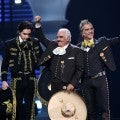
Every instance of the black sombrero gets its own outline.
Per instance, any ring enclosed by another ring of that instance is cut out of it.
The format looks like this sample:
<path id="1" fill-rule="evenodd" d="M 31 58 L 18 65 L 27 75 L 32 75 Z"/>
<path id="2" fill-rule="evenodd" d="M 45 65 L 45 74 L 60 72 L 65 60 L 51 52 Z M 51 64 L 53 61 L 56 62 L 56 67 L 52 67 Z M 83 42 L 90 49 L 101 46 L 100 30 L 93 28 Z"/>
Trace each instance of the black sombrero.
<path id="1" fill-rule="evenodd" d="M 38 97 L 43 104 L 46 105 L 48 104 L 48 102 L 52 95 L 52 93 L 49 87 L 50 85 L 51 72 L 50 72 L 49 68 L 44 68 L 39 78 L 38 83 Z"/>
<path id="2" fill-rule="evenodd" d="M 14 112 L 15 114 L 15 110 L 14 111 L 15 108 L 15 104 L 16 106 L 15 101 L 15 96 L 12 90 L 10 89 L 12 88 L 9 88 L 5 90 L 4 91 L 1 87 L 0 89 L 0 116 L 9 116 L 10 114 L 12 117 Z M 14 113 L 14 117 L 15 115 Z M 13 107 L 14 106 L 14 109 Z"/>

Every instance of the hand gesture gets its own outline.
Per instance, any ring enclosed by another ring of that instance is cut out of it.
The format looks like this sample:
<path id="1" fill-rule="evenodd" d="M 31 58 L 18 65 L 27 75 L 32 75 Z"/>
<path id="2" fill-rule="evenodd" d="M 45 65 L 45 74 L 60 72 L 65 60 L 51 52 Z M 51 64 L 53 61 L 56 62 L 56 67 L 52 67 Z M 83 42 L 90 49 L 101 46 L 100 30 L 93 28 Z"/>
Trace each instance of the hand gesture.
<path id="1" fill-rule="evenodd" d="M 41 16 L 35 16 L 35 21 L 36 23 L 40 23 L 41 21 Z"/>
<path id="2" fill-rule="evenodd" d="M 3 81 L 2 84 L 2 89 L 5 90 L 9 87 L 8 83 L 5 81 Z"/>
<path id="3" fill-rule="evenodd" d="M 68 94 L 69 93 L 74 90 L 74 86 L 72 84 L 68 84 L 67 89 Z"/>

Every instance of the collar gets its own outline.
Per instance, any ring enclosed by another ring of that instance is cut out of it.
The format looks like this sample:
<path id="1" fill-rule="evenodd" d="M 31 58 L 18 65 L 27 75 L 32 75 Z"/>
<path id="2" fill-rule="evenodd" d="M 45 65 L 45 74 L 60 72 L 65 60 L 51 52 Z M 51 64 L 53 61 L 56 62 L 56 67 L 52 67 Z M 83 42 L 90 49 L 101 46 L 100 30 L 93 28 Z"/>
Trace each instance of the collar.
<path id="1" fill-rule="evenodd" d="M 64 55 L 66 52 L 66 50 L 69 44 L 68 44 L 63 47 L 58 47 L 53 50 L 53 54 L 58 55 Z"/>
<path id="2" fill-rule="evenodd" d="M 88 40 L 84 39 L 85 42 L 94 42 L 93 38 Z"/>
<path id="3" fill-rule="evenodd" d="M 19 42 L 22 43 L 23 41 L 21 37 L 19 35 Z"/>

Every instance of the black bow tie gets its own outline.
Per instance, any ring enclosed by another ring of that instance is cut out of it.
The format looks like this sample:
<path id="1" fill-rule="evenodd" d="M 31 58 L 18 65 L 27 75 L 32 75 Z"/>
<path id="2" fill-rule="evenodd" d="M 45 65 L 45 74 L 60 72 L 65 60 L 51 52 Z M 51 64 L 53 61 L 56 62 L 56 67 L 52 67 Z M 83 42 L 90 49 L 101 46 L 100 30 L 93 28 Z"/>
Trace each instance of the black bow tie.
<path id="1" fill-rule="evenodd" d="M 28 41 L 24 41 L 20 44 L 22 48 L 28 48 L 29 45 Z"/>

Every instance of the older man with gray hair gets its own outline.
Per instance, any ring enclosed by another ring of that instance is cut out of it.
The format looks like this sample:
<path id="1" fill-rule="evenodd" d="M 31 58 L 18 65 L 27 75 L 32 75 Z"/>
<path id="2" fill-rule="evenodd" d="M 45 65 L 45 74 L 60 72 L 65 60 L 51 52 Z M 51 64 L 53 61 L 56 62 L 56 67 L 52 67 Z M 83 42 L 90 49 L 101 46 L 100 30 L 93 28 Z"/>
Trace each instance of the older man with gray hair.
<path id="1" fill-rule="evenodd" d="M 70 31 L 66 28 L 62 28 L 58 30 L 57 35 L 57 39 L 52 41 L 48 40 L 44 35 L 42 31 L 41 26 L 40 20 L 41 18 L 40 16 L 36 16 L 35 19 L 36 25 L 35 23 L 36 28 L 36 32 L 38 37 L 40 41 L 46 48 L 45 52 L 43 54 L 39 62 L 39 66 L 44 64 L 49 61 L 50 62 L 49 64 L 51 75 L 50 79 L 51 87 L 52 94 L 53 94 L 65 88 L 68 92 L 73 91 L 75 87 L 80 79 L 83 72 L 84 65 L 83 62 L 83 56 L 82 52 L 78 47 L 71 44 L 71 35 Z"/>
<path id="2" fill-rule="evenodd" d="M 105 70 L 108 69 L 112 71 L 115 71 L 116 69 L 115 63 L 113 57 L 112 50 L 111 52 L 111 47 L 116 45 L 120 45 L 120 37 L 109 38 L 103 37 L 96 39 L 94 37 L 94 29 L 93 25 L 89 20 L 85 19 L 81 21 L 79 26 L 80 28 L 81 36 L 83 37 L 83 41 L 78 44 L 78 45 L 84 52 L 84 60 L 85 60 L 84 64 L 85 66 L 82 82 L 81 84 L 88 111 L 88 120 L 110 120 L 109 98 L 109 92 L 107 76 Z"/>

